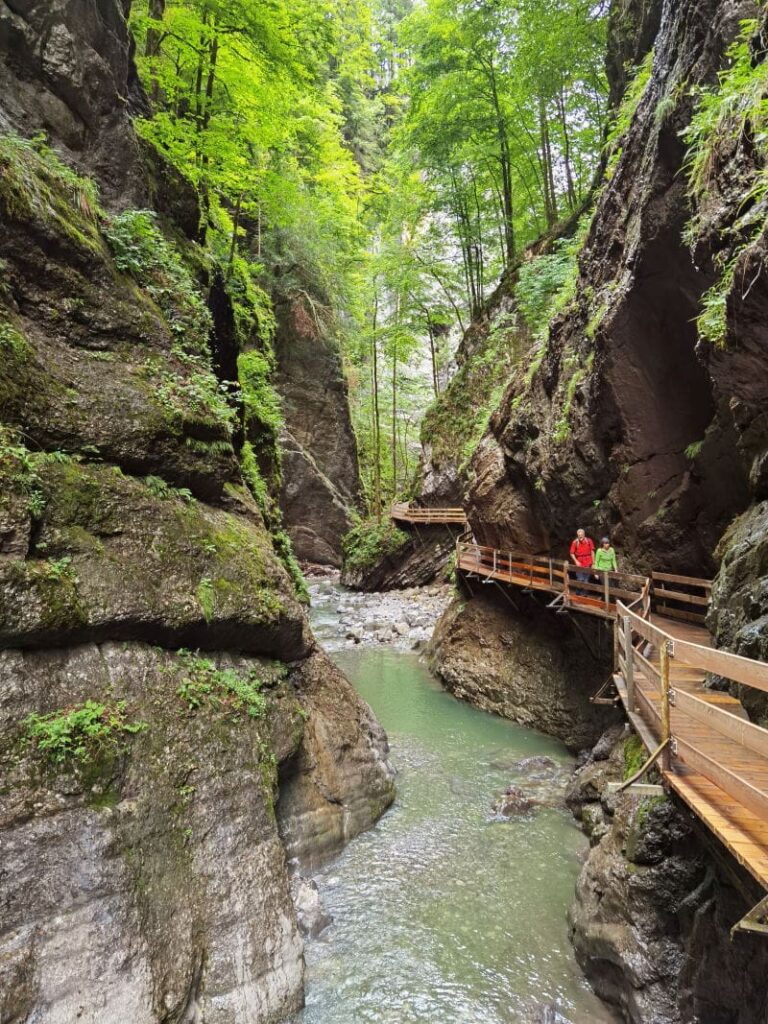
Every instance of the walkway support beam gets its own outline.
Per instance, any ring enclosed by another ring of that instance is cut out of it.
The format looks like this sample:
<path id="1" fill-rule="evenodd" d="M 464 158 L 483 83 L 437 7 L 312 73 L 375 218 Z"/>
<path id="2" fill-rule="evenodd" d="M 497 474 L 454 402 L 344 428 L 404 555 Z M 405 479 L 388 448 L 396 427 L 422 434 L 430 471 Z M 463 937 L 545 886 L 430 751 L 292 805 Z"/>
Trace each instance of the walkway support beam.
<path id="1" fill-rule="evenodd" d="M 671 729 L 670 700 L 670 643 L 667 639 L 661 643 L 659 651 L 660 671 L 661 706 L 661 737 L 664 748 L 662 756 L 662 764 L 665 771 L 669 771 L 671 767 L 670 751 Z"/>
<path id="2" fill-rule="evenodd" d="M 636 711 L 636 704 L 634 682 L 634 661 L 633 659 L 634 651 L 632 639 L 632 626 L 630 618 L 627 616 L 623 621 L 624 649 L 625 673 L 625 678 L 627 693 L 628 708 L 632 711 Z M 615 628 L 619 628 L 618 620 Z"/>

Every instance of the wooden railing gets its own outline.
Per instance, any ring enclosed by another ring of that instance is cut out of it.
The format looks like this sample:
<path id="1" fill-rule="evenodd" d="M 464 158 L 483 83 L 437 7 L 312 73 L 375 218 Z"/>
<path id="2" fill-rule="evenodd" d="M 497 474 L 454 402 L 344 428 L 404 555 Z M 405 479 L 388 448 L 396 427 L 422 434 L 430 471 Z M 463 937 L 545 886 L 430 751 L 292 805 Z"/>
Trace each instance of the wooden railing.
<path id="1" fill-rule="evenodd" d="M 462 508 L 431 508 L 414 506 L 408 503 L 402 502 L 393 504 L 391 508 L 391 519 L 416 524 L 452 524 L 466 526 L 467 520 L 465 512 Z"/>
<path id="2" fill-rule="evenodd" d="M 650 580 L 646 577 L 623 572 L 614 572 L 580 568 L 567 561 L 513 550 L 505 551 L 476 543 L 466 533 L 457 539 L 457 567 L 466 572 L 533 590 L 543 590 L 556 595 L 558 606 L 614 619 L 617 601 L 622 600 L 634 607 L 639 607 L 646 618 L 650 612 Z"/>
<path id="3" fill-rule="evenodd" d="M 723 793 L 761 819 L 768 822 L 768 731 L 746 719 L 738 701 L 719 690 L 706 689 L 703 684 L 708 674 L 768 693 L 768 665 L 687 640 L 658 627 L 620 603 L 617 610 L 617 672 L 624 689 L 622 696 L 629 714 L 641 734 L 646 728 L 645 745 L 661 749 L 662 769 L 667 773 L 679 773 L 684 766 L 708 780 Z M 724 836 L 727 845 L 733 844 Z"/>
<path id="4" fill-rule="evenodd" d="M 685 576 L 654 572 L 651 576 L 651 598 L 653 610 L 664 616 L 702 624 L 704 623 L 711 596 L 712 585 L 711 581 Z"/>

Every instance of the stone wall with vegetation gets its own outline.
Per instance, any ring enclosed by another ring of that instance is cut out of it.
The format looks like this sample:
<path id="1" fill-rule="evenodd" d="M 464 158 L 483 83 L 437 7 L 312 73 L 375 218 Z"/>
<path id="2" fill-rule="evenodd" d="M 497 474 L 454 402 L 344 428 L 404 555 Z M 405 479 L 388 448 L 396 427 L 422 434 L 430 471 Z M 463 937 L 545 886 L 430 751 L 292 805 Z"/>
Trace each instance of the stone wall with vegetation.
<path id="1" fill-rule="evenodd" d="M 145 162 L 119 98 L 136 91 L 121 5 L 93 0 L 76 20 L 51 10 L 79 62 L 14 79 L 17 54 L 4 65 L 0 151 L 0 788 L 3 868 L 0 878 L 0 1019 L 73 1021 L 279 1020 L 303 1001 L 303 948 L 289 891 L 288 855 L 308 863 L 323 858 L 376 819 L 394 796 L 385 737 L 368 708 L 314 644 L 302 599 L 302 584 L 273 499 L 280 482 L 279 411 L 270 378 L 273 366 L 256 294 L 226 284 L 214 258 L 168 215 L 133 206 L 177 185 L 177 209 L 196 210 L 194 195 L 165 170 L 157 153 Z M 17 19 L 0 12 L 0 46 L 39 47 L 47 21 Z M 114 33 L 100 51 L 89 35 L 107 20 Z M 81 95 L 64 76 L 91 67 Z M 19 110 L 26 111 L 25 138 L 16 133 Z M 79 116 L 84 122 L 80 138 L 66 134 Z M 45 127 L 52 144 L 28 134 Z"/>

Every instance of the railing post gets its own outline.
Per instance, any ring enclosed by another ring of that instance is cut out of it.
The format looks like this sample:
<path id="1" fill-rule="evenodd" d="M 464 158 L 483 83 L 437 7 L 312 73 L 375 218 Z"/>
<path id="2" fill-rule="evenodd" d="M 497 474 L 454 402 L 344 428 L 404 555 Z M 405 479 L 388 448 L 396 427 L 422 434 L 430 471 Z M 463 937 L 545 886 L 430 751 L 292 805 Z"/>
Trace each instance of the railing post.
<path id="1" fill-rule="evenodd" d="M 669 772 L 671 766 L 670 749 L 671 729 L 670 704 L 670 648 L 669 641 L 665 640 L 661 643 L 660 652 L 661 700 L 661 741 L 667 744 L 662 754 L 662 769 Z"/>
<path id="2" fill-rule="evenodd" d="M 493 548 L 493 573 L 495 574 L 497 571 L 497 549 Z"/>
<path id="3" fill-rule="evenodd" d="M 628 710 L 634 712 L 635 706 L 634 669 L 633 655 L 634 651 L 632 641 L 632 624 L 628 615 L 624 620 L 623 632 L 624 636 L 625 680 L 627 691 L 627 700 Z"/>
<path id="4" fill-rule="evenodd" d="M 604 600 L 606 608 L 606 611 L 608 611 L 609 603 L 609 594 L 610 590 L 609 585 L 609 578 L 608 571 L 604 569 Z"/>
<path id="5" fill-rule="evenodd" d="M 550 588 L 554 590 L 554 586 L 553 563 L 551 557 L 548 561 Z"/>
<path id="6" fill-rule="evenodd" d="M 563 564 L 564 570 L 563 587 L 564 605 L 567 605 L 569 601 L 569 564 L 566 560 Z"/>
<path id="7" fill-rule="evenodd" d="M 613 643 L 613 669 L 615 674 L 619 672 L 619 662 L 620 638 L 621 621 L 618 617 L 614 620 Z"/>

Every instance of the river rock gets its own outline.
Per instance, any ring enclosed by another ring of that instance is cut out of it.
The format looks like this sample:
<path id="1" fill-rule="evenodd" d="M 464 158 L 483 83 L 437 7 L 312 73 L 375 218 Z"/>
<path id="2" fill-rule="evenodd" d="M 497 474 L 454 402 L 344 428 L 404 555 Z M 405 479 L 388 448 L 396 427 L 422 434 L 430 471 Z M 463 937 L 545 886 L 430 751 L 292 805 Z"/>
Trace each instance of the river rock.
<path id="1" fill-rule="evenodd" d="M 316 883 L 299 875 L 294 875 L 291 880 L 291 894 L 296 912 L 297 921 L 303 937 L 312 939 L 316 938 L 333 922 L 333 918 L 327 911 L 324 906 Z"/>
<path id="2" fill-rule="evenodd" d="M 518 787 L 510 784 L 499 799 L 493 804 L 492 811 L 497 817 L 507 818 L 524 814 L 532 810 L 535 802 Z"/>

